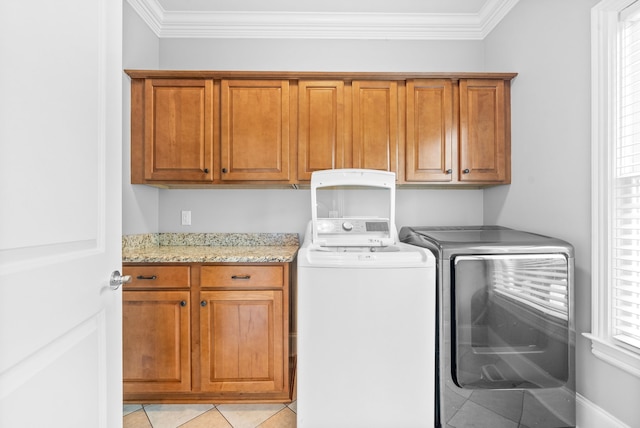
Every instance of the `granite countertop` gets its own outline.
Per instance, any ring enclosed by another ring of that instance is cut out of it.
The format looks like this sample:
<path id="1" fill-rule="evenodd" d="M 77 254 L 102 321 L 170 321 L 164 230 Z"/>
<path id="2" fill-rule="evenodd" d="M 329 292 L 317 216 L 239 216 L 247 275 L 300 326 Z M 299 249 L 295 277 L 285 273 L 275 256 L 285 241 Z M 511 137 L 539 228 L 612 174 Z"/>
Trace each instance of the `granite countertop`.
<path id="1" fill-rule="evenodd" d="M 122 263 L 212 263 L 235 262 L 249 263 L 270 262 L 291 262 L 295 259 L 299 246 L 299 239 L 297 234 L 293 233 L 156 233 L 152 234 L 132 235 L 122 236 Z"/>

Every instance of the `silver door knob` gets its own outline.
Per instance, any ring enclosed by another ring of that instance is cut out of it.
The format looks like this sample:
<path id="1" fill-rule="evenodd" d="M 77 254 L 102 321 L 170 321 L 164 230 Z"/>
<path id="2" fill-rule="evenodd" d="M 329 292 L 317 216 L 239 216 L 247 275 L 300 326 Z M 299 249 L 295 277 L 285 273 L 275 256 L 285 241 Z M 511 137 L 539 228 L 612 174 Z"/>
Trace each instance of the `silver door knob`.
<path id="1" fill-rule="evenodd" d="M 123 284 L 132 282 L 132 277 L 129 275 L 121 275 L 119 271 L 117 270 L 112 272 L 110 279 L 110 285 L 111 289 L 116 290 Z"/>

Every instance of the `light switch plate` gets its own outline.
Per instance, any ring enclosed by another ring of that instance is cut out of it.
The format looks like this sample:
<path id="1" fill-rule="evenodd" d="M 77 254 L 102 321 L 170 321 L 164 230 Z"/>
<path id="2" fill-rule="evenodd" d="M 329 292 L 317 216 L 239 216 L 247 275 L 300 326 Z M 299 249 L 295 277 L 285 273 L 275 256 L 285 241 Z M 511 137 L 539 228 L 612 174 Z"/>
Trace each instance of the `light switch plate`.
<path id="1" fill-rule="evenodd" d="M 191 211 L 188 211 L 185 210 L 181 211 L 181 224 L 184 226 L 190 226 L 191 224 Z"/>

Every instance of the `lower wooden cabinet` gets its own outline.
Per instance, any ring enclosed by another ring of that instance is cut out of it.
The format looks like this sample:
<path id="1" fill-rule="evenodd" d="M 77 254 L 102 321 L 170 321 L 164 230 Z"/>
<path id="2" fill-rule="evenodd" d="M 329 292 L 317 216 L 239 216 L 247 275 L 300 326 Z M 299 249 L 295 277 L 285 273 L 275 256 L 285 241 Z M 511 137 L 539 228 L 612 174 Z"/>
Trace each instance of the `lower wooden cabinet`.
<path id="1" fill-rule="evenodd" d="M 152 265 L 132 264 L 123 266 L 124 274 L 133 276 L 133 283 L 125 285 L 123 292 L 123 384 L 125 402 L 229 403 L 234 402 L 287 402 L 291 400 L 292 365 L 289 350 L 290 311 L 289 306 L 290 269 L 288 263 L 237 264 L 210 264 Z"/>
<path id="2" fill-rule="evenodd" d="M 283 291 L 271 290 L 239 291 L 229 291 L 202 291 L 201 296 L 200 329 L 200 354 L 201 390 L 206 391 L 235 392 L 254 392 L 281 393 L 285 392 L 285 368 L 283 317 Z"/>
<path id="3" fill-rule="evenodd" d="M 191 390 L 190 322 L 189 291 L 124 291 L 123 296 L 123 380 L 128 392 L 171 392 Z"/>

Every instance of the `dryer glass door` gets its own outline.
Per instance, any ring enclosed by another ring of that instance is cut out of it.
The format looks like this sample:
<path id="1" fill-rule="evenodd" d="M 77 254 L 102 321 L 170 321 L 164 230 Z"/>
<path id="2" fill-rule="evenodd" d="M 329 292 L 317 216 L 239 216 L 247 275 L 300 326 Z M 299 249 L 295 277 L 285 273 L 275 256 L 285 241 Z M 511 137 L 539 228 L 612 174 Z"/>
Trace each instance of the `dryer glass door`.
<path id="1" fill-rule="evenodd" d="M 561 386 L 569 379 L 569 300 L 570 280 L 568 258 L 561 254 L 527 255 L 472 255 L 458 256 L 452 259 L 452 350 L 452 377 L 459 387 L 477 389 L 542 388 Z"/>

